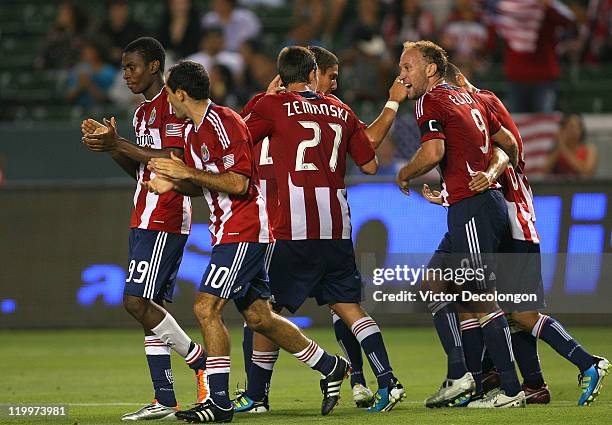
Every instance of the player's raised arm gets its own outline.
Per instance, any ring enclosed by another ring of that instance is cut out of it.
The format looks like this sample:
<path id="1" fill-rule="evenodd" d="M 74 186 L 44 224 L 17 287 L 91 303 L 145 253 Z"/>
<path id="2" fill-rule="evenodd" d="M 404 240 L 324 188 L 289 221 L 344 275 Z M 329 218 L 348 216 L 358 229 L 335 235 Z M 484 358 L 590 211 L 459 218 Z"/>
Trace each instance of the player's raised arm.
<path id="1" fill-rule="evenodd" d="M 373 148 L 376 149 L 380 146 L 391 127 L 396 117 L 399 106 L 406 98 L 407 94 L 407 89 L 397 78 L 389 90 L 389 98 L 380 114 L 365 130 L 370 138 Z"/>
<path id="2" fill-rule="evenodd" d="M 242 114 L 244 122 L 245 122 L 252 138 L 253 144 L 256 144 L 262 141 L 265 137 L 271 136 L 273 127 L 273 121 L 267 116 L 268 108 L 267 96 L 265 95 L 255 101 L 253 105 L 247 109 L 246 106 Z"/>
<path id="3" fill-rule="evenodd" d="M 509 162 L 509 157 L 505 152 L 498 147 L 494 147 L 491 160 L 486 171 L 480 171 L 475 174 L 469 184 L 469 187 L 472 191 L 481 192 L 489 188 L 499 177 L 505 170 Z"/>

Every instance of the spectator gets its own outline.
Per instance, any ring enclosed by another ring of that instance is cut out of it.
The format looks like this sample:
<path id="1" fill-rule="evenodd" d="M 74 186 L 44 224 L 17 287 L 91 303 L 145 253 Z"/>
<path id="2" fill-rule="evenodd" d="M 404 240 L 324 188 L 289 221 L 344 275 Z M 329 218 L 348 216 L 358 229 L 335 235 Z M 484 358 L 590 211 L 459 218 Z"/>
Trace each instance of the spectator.
<path id="1" fill-rule="evenodd" d="M 56 70 L 68 70 L 77 62 L 81 46 L 80 40 L 88 27 L 89 17 L 81 7 L 72 1 L 64 1 L 59 4 L 55 21 L 51 29 L 46 36 L 46 42 L 41 52 L 34 62 L 34 66 L 39 69 Z"/>
<path id="2" fill-rule="evenodd" d="M 166 0 L 165 6 L 162 13 L 161 24 L 158 30 L 158 39 L 165 48 L 167 52 L 171 52 L 174 60 L 186 57 L 198 51 L 201 37 L 201 31 L 199 19 L 199 13 L 196 7 L 193 5 L 191 0 Z"/>
<path id="3" fill-rule="evenodd" d="M 382 144 L 377 148 L 376 153 L 379 163 L 377 174 L 379 176 L 391 176 L 395 177 L 401 167 L 396 159 L 396 152 L 395 143 L 392 137 L 388 134 L 387 134 Z"/>
<path id="4" fill-rule="evenodd" d="M 588 8 L 588 27 L 581 36 L 587 62 L 596 64 L 612 62 L 612 0 L 590 0 Z"/>
<path id="5" fill-rule="evenodd" d="M 349 23 L 344 27 L 340 38 L 342 47 L 350 47 L 353 43 L 353 36 L 357 28 L 363 27 L 371 30 L 375 33 L 381 33 L 382 29 L 382 21 L 381 12 L 382 6 L 380 0 L 358 0 L 357 7 L 357 16 L 349 21 Z"/>
<path id="6" fill-rule="evenodd" d="M 353 38 L 355 47 L 341 53 L 340 62 L 343 67 L 343 96 L 349 104 L 356 101 L 377 101 L 380 97 L 380 93 L 384 91 L 384 87 L 389 83 L 387 77 L 386 55 L 387 55 L 385 43 L 381 35 L 366 27 L 356 28 Z"/>
<path id="7" fill-rule="evenodd" d="M 568 114 L 561 119 L 558 134 L 556 147 L 547 160 L 546 171 L 553 174 L 562 175 L 568 175 L 584 177 L 590 177 L 594 175 L 596 171 L 598 159 L 597 147 L 593 144 L 585 142 L 586 136 L 586 132 L 583 119 L 579 114 Z"/>
<path id="8" fill-rule="evenodd" d="M 224 45 L 223 30 L 219 27 L 209 27 L 205 32 L 200 43 L 200 51 L 189 56 L 186 59 L 200 63 L 209 71 L 216 64 L 221 64 L 228 68 L 232 74 L 232 78 L 240 78 L 242 74 L 244 66 L 244 62 L 240 53 L 226 50 L 223 49 Z"/>
<path id="9" fill-rule="evenodd" d="M 393 49 L 395 54 L 399 55 L 405 41 L 414 41 L 422 39 L 435 40 L 435 20 L 432 13 L 422 8 L 420 0 L 395 0 L 389 14 L 385 17 L 384 24 L 384 33 L 387 44 Z"/>
<path id="10" fill-rule="evenodd" d="M 327 46 L 331 45 L 339 23 L 347 4 L 347 0 L 295 0 L 291 19 L 293 24 L 291 29 L 284 44 L 289 45 L 293 44 L 304 45 L 315 45 L 324 42 Z"/>
<path id="11" fill-rule="evenodd" d="M 237 98 L 234 92 L 234 81 L 230 69 L 226 66 L 219 63 L 215 63 L 210 70 L 210 98 L 214 103 L 236 109 L 237 105 Z"/>
<path id="12" fill-rule="evenodd" d="M 224 33 L 225 49 L 236 52 L 238 51 L 242 42 L 259 34 L 261 30 L 261 23 L 258 17 L 250 10 L 236 7 L 236 0 L 212 0 L 212 10 L 204 15 L 202 19 L 202 25 L 204 29 L 211 27 L 221 27 Z"/>
<path id="13" fill-rule="evenodd" d="M 479 68 L 481 63 L 486 56 L 486 50 L 488 38 L 487 28 L 482 22 L 480 14 L 476 7 L 474 0 L 458 0 L 453 11 L 450 15 L 442 31 L 441 44 L 447 51 L 453 62 L 458 64 L 462 70 Z"/>
<path id="14" fill-rule="evenodd" d="M 575 19 L 571 10 L 558 0 L 500 0 L 496 4 L 493 20 L 496 29 L 505 42 L 504 63 L 504 70 L 509 83 L 507 104 L 511 112 L 554 112 L 557 92 L 556 81 L 560 75 L 559 59 L 557 54 L 558 32 L 561 28 L 570 29 L 575 27 Z"/>
<path id="15" fill-rule="evenodd" d="M 70 73 L 67 84 L 67 100 L 72 103 L 85 107 L 90 107 L 96 104 L 106 103 L 109 100 L 108 93 L 113 83 L 116 71 L 108 62 L 105 55 L 108 50 L 107 46 L 97 39 L 91 38 L 85 42 L 81 52 L 81 61 Z"/>
<path id="16" fill-rule="evenodd" d="M 264 49 L 260 42 L 255 39 L 249 39 L 242 43 L 239 51 L 244 63 L 244 68 L 241 77 L 236 81 L 237 85 L 236 90 L 239 104 L 243 105 L 247 103 L 253 93 L 256 93 L 262 89 L 255 77 L 256 69 L 258 62 L 257 56 L 262 54 Z"/>
<path id="17" fill-rule="evenodd" d="M 119 67 L 121 63 L 123 48 L 129 43 L 139 37 L 145 35 L 145 31 L 141 25 L 130 16 L 129 4 L 127 0 L 107 0 L 107 17 L 100 29 L 100 33 L 104 35 L 110 42 L 110 60 L 114 66 Z"/>

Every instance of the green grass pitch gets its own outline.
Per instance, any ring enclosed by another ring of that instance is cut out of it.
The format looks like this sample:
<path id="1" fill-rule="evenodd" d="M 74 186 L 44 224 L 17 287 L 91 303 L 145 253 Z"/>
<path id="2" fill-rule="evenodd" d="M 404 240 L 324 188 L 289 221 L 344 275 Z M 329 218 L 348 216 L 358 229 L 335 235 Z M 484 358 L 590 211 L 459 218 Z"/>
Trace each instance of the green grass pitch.
<path id="1" fill-rule="evenodd" d="M 516 424 L 612 424 L 612 377 L 608 377 L 600 398 L 589 408 L 578 408 L 576 404 L 579 394 L 575 367 L 556 354 L 545 343 L 540 343 L 540 355 L 546 380 L 552 392 L 552 403 L 547 406 L 529 406 L 525 409 L 512 409 L 496 411 L 474 411 L 466 409 L 444 409 L 430 410 L 423 407 L 422 401 L 440 385 L 445 369 L 445 360 L 433 328 L 388 328 L 383 331 L 395 373 L 405 386 L 408 398 L 388 414 L 369 414 L 353 406 L 348 383 L 343 386 L 341 403 L 330 417 L 320 417 L 319 375 L 286 353 L 281 354 L 272 383 L 271 412 L 263 415 L 235 416 L 236 423 L 269 424 L 303 424 L 310 423 L 347 424 Z M 135 330 L 30 331 L 0 331 L 0 404 L 69 404 L 69 417 L 61 419 L 10 418 L 0 415 L 0 424 L 117 424 L 123 413 L 137 409 L 153 397 L 140 333 Z M 569 330 L 592 353 L 612 357 L 612 332 L 607 328 L 577 327 Z M 180 358 L 173 354 L 176 393 L 182 407 L 189 407 L 193 401 L 195 390 L 192 374 Z M 232 330 L 232 373 L 230 377 L 230 390 L 244 380 L 240 330 Z M 339 351 L 331 329 L 307 329 L 308 334 L 329 351 Z M 366 366 L 366 376 L 370 385 L 376 388 L 370 368 Z M 189 333 L 197 340 L 201 339 L 197 330 Z"/>

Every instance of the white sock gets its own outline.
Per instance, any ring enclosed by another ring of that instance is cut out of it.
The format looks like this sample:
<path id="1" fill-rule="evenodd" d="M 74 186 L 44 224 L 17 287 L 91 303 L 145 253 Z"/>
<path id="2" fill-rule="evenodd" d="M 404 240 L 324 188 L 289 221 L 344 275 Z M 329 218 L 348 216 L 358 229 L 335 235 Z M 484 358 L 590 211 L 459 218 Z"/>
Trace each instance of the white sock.
<path id="1" fill-rule="evenodd" d="M 273 370 L 275 362 L 277 361 L 279 355 L 279 351 L 265 352 L 253 350 L 252 355 L 252 362 L 256 365 L 263 369 L 271 371 Z"/>
<path id="2" fill-rule="evenodd" d="M 190 345 L 192 341 L 190 337 L 184 332 L 170 313 L 167 313 L 163 320 L 154 328 L 150 330 L 160 339 L 184 358 L 188 355 Z"/>
<path id="3" fill-rule="evenodd" d="M 299 360 L 305 363 L 312 368 L 314 367 L 324 354 L 324 350 L 314 341 L 310 341 L 309 345 L 303 350 L 297 353 L 292 354 Z"/>

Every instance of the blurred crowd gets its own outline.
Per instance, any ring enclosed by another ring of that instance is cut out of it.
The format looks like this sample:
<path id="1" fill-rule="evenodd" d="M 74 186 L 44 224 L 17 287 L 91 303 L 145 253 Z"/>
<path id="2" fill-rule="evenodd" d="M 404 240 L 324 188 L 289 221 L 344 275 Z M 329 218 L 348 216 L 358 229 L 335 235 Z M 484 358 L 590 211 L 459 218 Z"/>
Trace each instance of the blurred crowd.
<path id="1" fill-rule="evenodd" d="M 200 2 L 190 0 L 165 0 L 156 28 L 146 27 L 136 20 L 129 0 L 107 0 L 104 16 L 93 16 L 76 1 L 64 1 L 59 4 L 55 22 L 49 31 L 34 65 L 39 70 L 54 70 L 65 86 L 66 101 L 85 108 L 102 103 L 110 103 L 129 110 L 140 100 L 131 94 L 122 80 L 121 53 L 124 46 L 137 37 L 145 35 L 157 37 L 166 48 L 168 66 L 182 59 L 194 60 L 203 64 L 210 73 L 212 101 L 238 109 L 255 93 L 265 89 L 275 74 L 275 57 L 281 47 L 292 44 L 324 46 L 337 54 L 340 60 L 340 74 L 337 95 L 349 104 L 375 104 L 386 98 L 388 88 L 397 74 L 397 61 L 406 40 L 431 39 L 442 45 L 468 78 L 478 81 L 478 75 L 486 74 L 492 63 L 502 63 L 508 87 L 504 101 L 512 112 L 552 112 L 556 109 L 557 81 L 564 63 L 595 66 L 612 61 L 612 0 L 440 0 L 430 1 L 408 0 L 208 0 L 206 9 L 199 9 Z M 409 158 L 418 146 L 418 137 L 406 138 L 419 133 L 411 113 L 399 117 L 390 135 L 392 150 L 381 154 L 385 166 L 385 155 L 389 157 L 389 174 L 394 173 L 393 157 Z M 265 27 L 256 11 L 276 9 L 291 10 L 285 20 L 286 32 Z M 570 154 L 559 149 L 556 162 Z M 570 161 L 560 167 L 572 167 Z"/>

